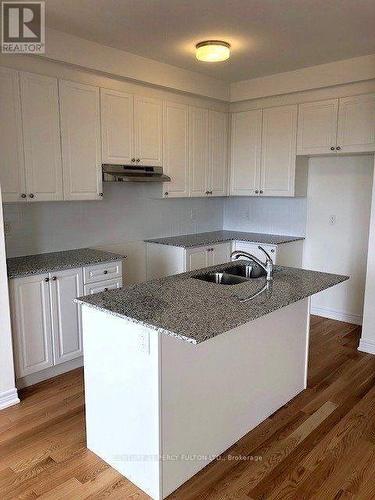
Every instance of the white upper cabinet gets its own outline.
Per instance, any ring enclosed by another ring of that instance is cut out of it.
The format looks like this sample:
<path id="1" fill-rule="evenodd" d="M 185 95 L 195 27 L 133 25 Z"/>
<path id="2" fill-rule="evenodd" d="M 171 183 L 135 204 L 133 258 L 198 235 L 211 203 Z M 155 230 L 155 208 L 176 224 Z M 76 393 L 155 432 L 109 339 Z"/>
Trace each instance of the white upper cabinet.
<path id="1" fill-rule="evenodd" d="M 181 104 L 170 102 L 164 102 L 164 122 L 163 145 L 164 172 L 171 177 L 171 182 L 164 183 L 164 196 L 173 197 L 185 197 L 189 196 L 189 183 L 188 132 L 188 117 L 189 113 L 188 106 Z"/>
<path id="2" fill-rule="evenodd" d="M 297 105 L 263 109 L 262 146 L 261 175 L 260 194 L 271 196 L 294 196 L 294 192 L 296 161 L 297 112 Z"/>
<path id="3" fill-rule="evenodd" d="M 25 163 L 27 194 L 28 201 L 47 201 L 63 199 L 61 151 L 60 136 L 58 92 L 57 79 L 28 73 L 21 73 L 21 96 Z"/>
<path id="4" fill-rule="evenodd" d="M 231 127 L 231 171 L 230 194 L 235 195 L 242 195 L 249 196 L 258 194 L 260 178 L 261 144 L 262 122 L 262 110 L 252 110 L 243 112 L 233 113 Z"/>
<path id="5" fill-rule="evenodd" d="M 324 101 L 307 103 L 299 105 L 298 125 L 297 154 L 303 155 L 314 154 L 325 154 L 336 150 L 337 123 L 338 111 L 338 98 Z"/>
<path id="6" fill-rule="evenodd" d="M 339 101 L 339 115 L 338 126 L 337 145 L 342 152 L 371 152 L 375 151 L 375 94 L 357 96 L 342 98 Z"/>
<path id="7" fill-rule="evenodd" d="M 101 140 L 100 127 L 99 96 L 99 88 L 89 85 L 61 80 L 60 85 L 60 102 L 63 172 L 64 188 L 64 198 L 70 200 L 86 200 L 99 199 L 102 195 L 101 152 L 100 144 Z"/>
<path id="8" fill-rule="evenodd" d="M 154 166 L 162 166 L 162 150 L 163 122 L 163 108 L 161 100 L 147 97 L 134 96 L 134 108 L 135 158 L 136 164 Z"/>
<path id="9" fill-rule="evenodd" d="M 0 108 L 1 112 L 0 129 L 0 181 L 2 192 L 3 201 L 8 202 L 22 201 L 26 199 L 26 186 L 24 164 L 23 139 L 22 134 L 21 109 L 19 86 L 19 78 L 17 72 L 9 69 L 0 67 Z"/>
<path id="10" fill-rule="evenodd" d="M 227 186 L 228 172 L 227 168 L 228 162 L 228 153 L 227 149 L 228 143 L 228 117 L 227 113 L 209 110 L 209 146 L 208 177 L 208 190 L 212 196 L 225 196 L 227 193 Z"/>
<path id="11" fill-rule="evenodd" d="M 134 157 L 134 130 L 133 95 L 127 93 L 104 89 L 100 89 L 101 103 L 101 119 L 102 141 L 102 157 L 103 163 L 114 164 L 129 164 Z"/>
<path id="12" fill-rule="evenodd" d="M 209 129 L 208 110 L 203 108 L 195 107 L 190 107 L 189 114 L 189 159 L 190 181 L 190 196 L 195 197 L 201 197 L 208 194 L 208 160 L 209 156 L 208 152 L 209 138 Z"/>
<path id="13" fill-rule="evenodd" d="M 82 268 L 77 268 L 51 273 L 50 283 L 52 320 L 52 334 L 54 345 L 54 365 L 59 364 L 76 358 L 83 355 L 82 354 L 81 309 L 79 305 L 73 302 L 74 298 L 78 297 L 83 295 L 83 275 Z"/>

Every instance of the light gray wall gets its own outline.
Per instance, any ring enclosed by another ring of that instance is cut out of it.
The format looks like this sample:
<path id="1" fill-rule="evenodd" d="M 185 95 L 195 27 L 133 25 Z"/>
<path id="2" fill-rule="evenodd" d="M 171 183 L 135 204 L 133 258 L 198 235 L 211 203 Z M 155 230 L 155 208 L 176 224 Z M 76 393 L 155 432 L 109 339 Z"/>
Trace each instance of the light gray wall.
<path id="1" fill-rule="evenodd" d="M 30 204 L 4 204 L 4 219 L 11 224 L 11 232 L 6 238 L 7 257 L 90 246 L 101 246 L 156 237 L 191 233 L 221 229 L 223 224 L 223 198 L 203 199 L 198 198 L 182 199 L 161 199 L 161 184 L 111 184 L 104 185 L 104 197 L 103 201 L 71 202 L 45 202 Z"/>
<path id="2" fill-rule="evenodd" d="M 303 236 L 305 234 L 306 222 L 306 198 L 286 198 L 235 197 L 225 199 L 224 206 L 224 229 L 243 231 L 251 231 L 263 233 L 268 233 Z"/>

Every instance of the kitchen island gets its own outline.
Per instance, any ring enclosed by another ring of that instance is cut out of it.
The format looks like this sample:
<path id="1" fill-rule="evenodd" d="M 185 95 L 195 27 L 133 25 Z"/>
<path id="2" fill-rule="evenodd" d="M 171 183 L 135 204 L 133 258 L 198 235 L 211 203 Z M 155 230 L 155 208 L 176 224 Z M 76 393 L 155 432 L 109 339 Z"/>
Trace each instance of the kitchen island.
<path id="1" fill-rule="evenodd" d="M 231 285 L 216 284 L 200 279 L 209 272 L 228 272 L 240 263 L 235 262 L 151 281 L 78 299 L 82 305 L 87 439 L 87 447 L 155 499 L 164 498 L 306 387 L 309 325 L 309 296 L 345 281 L 349 277 L 276 266 L 273 281 L 269 283 L 262 277 Z"/>

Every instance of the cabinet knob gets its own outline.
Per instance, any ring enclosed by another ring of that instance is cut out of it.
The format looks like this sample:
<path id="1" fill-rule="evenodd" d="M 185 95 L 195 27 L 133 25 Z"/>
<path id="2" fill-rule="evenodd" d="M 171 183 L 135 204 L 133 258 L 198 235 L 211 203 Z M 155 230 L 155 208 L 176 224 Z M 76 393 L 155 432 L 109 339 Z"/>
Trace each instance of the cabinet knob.
<path id="1" fill-rule="evenodd" d="M 270 252 L 273 253 L 275 252 L 275 249 L 271 249 Z"/>
<path id="2" fill-rule="evenodd" d="M 132 157 L 131 162 L 135 162 L 135 158 L 133 158 Z"/>
<path id="3" fill-rule="evenodd" d="M 138 158 L 137 157 L 136 162 L 140 162 L 140 159 Z"/>
<path id="4" fill-rule="evenodd" d="M 209 193 L 209 191 L 206 191 L 205 194 L 208 195 Z"/>
<path id="5" fill-rule="evenodd" d="M 57 279 L 56 275 L 55 277 L 54 275 L 52 278 L 53 281 L 56 281 Z"/>
<path id="6" fill-rule="evenodd" d="M 45 278 L 44 279 L 45 282 L 49 282 L 49 278 L 47 277 Z"/>
<path id="7" fill-rule="evenodd" d="M 342 147 L 338 146 L 337 145 L 336 150 L 341 150 L 341 148 Z"/>
<path id="8" fill-rule="evenodd" d="M 330 150 L 334 151 L 335 149 L 335 147 L 333 146 L 329 148 L 331 149 Z"/>
<path id="9" fill-rule="evenodd" d="M 103 273 L 104 274 L 108 274 L 108 270 L 104 270 Z"/>
<path id="10" fill-rule="evenodd" d="M 104 287 L 104 291 L 108 291 L 108 290 L 107 286 L 105 289 Z"/>
<path id="11" fill-rule="evenodd" d="M 209 194 L 212 195 L 212 191 L 209 191 Z"/>
<path id="12" fill-rule="evenodd" d="M 259 193 L 262 194 L 263 194 L 263 190 L 260 190 Z"/>
<path id="13" fill-rule="evenodd" d="M 27 196 L 25 193 L 22 193 L 21 196 L 21 198 L 25 199 Z"/>
<path id="14" fill-rule="evenodd" d="M 29 195 L 29 199 L 30 197 L 31 199 L 34 198 L 34 194 L 32 193 L 30 193 Z"/>
<path id="15" fill-rule="evenodd" d="M 98 194 L 100 195 L 98 196 L 103 197 L 103 193 L 102 192 Z"/>
<path id="16" fill-rule="evenodd" d="M 166 191 L 164 194 L 166 196 L 168 196 L 169 192 Z"/>
<path id="17" fill-rule="evenodd" d="M 259 194 L 259 190 L 255 190 L 255 194 Z"/>

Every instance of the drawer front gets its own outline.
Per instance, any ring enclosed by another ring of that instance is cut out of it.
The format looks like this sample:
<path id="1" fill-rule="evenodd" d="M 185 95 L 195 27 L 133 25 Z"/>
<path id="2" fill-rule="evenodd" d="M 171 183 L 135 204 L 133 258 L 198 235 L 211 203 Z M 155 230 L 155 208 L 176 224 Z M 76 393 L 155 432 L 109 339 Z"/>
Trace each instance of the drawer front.
<path id="1" fill-rule="evenodd" d="M 84 284 L 94 283 L 117 278 L 122 278 L 122 265 L 121 261 L 115 261 L 89 266 L 83 267 L 84 275 Z"/>
<path id="2" fill-rule="evenodd" d="M 98 293 L 109 290 L 121 288 L 122 286 L 122 279 L 120 278 L 121 279 L 117 279 L 99 282 L 94 284 L 85 285 L 84 288 L 84 294 L 87 295 Z"/>

